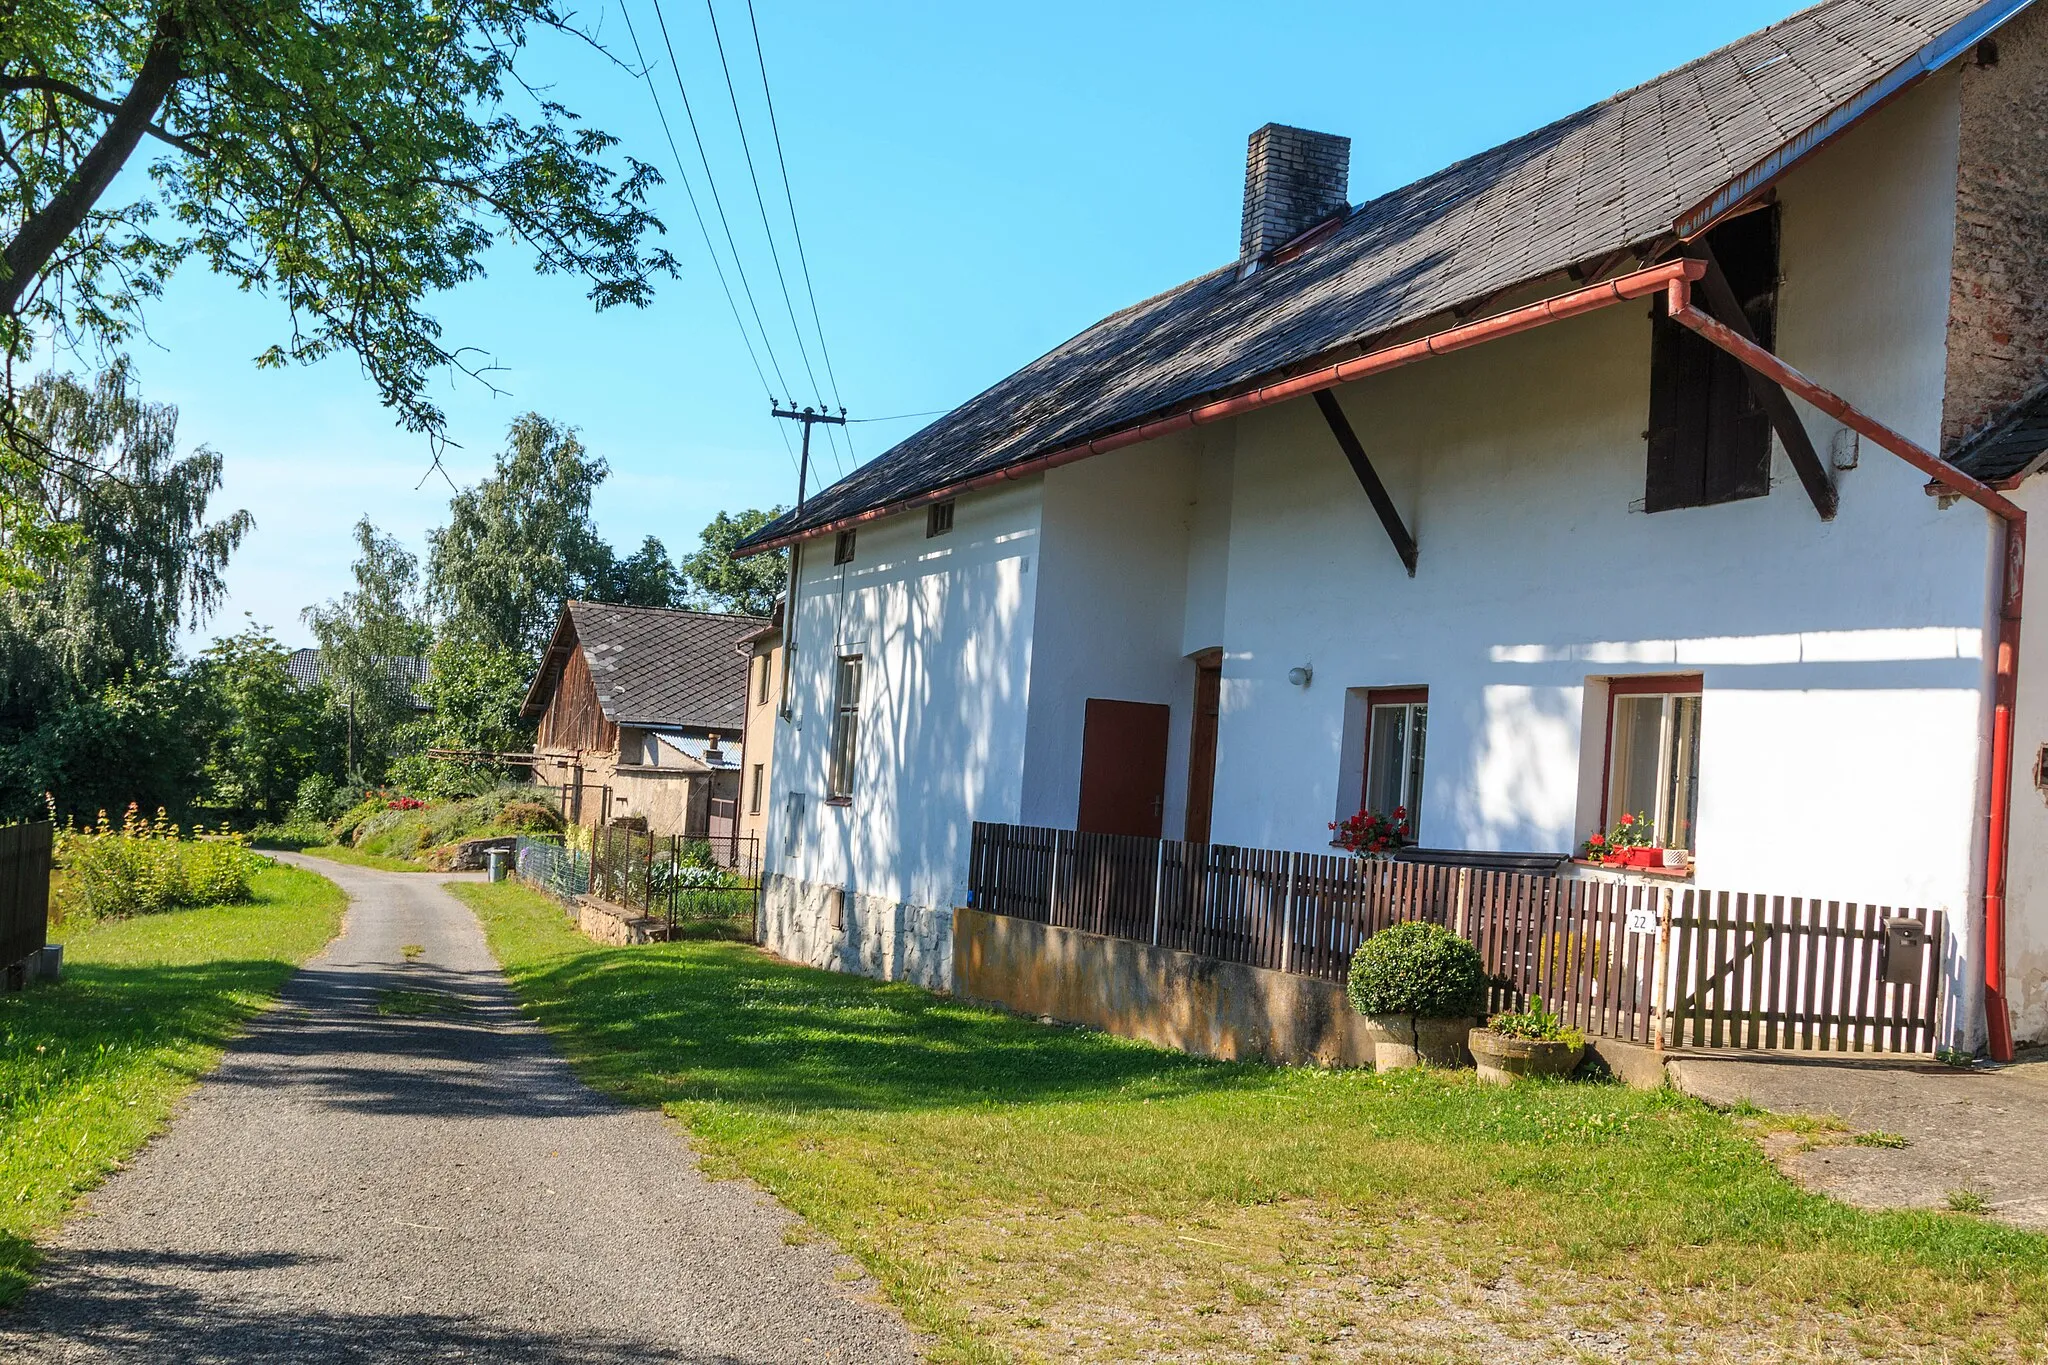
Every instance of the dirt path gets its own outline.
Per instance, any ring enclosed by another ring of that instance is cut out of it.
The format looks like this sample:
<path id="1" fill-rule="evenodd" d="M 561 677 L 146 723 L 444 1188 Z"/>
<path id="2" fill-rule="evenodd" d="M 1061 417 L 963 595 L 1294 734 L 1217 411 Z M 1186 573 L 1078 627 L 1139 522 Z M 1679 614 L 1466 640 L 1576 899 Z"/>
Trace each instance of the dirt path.
<path id="1" fill-rule="evenodd" d="M 519 1011 L 472 915 L 429 875 L 384 873 L 304 859 L 353 898 L 343 934 L 299 976 L 187 1102 L 170 1131 L 97 1192 L 52 1250 L 45 1279 L 0 1325 L 0 1358 L 25 1360 L 272 1361 L 758 1362 L 915 1360 L 917 1343 L 895 1314 L 871 1302 L 849 1263 L 821 1243 L 785 1245 L 790 1216 L 745 1182 L 709 1182 L 666 1119 L 611 1103 L 582 1085 Z"/>

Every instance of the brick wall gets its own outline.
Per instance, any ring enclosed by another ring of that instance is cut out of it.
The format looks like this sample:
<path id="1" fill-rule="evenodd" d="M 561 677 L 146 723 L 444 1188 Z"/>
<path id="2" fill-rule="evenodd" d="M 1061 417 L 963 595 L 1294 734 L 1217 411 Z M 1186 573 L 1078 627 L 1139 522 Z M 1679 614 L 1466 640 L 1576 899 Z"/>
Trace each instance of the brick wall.
<path id="1" fill-rule="evenodd" d="M 1948 451 L 2048 380 L 2048 7 L 2031 7 L 1997 33 L 1995 64 L 1988 48 L 1963 61 L 1956 233 L 1953 256 L 1942 443 Z"/>
<path id="2" fill-rule="evenodd" d="M 1241 239 L 1241 258 L 1254 259 L 1266 255 L 1309 226 L 1348 206 L 1348 173 L 1351 139 L 1270 123 L 1253 132 L 1248 143 Z"/>

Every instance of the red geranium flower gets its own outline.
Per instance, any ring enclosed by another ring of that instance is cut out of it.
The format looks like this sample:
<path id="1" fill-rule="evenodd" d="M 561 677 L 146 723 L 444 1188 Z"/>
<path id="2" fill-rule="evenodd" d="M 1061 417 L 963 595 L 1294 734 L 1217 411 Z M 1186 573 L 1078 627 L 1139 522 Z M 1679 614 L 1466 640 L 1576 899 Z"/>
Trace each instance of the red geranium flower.
<path id="1" fill-rule="evenodd" d="M 1620 823 L 1625 826 L 1629 826 L 1635 824 L 1635 817 L 1631 814 L 1624 813 L 1620 818 Z"/>

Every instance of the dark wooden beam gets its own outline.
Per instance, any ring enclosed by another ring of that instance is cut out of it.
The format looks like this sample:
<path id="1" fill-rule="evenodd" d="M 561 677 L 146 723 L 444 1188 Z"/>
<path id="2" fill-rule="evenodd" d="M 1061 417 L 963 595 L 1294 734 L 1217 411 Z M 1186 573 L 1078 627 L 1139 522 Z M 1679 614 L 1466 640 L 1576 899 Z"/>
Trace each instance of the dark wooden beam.
<path id="1" fill-rule="evenodd" d="M 1317 390 L 1313 396 L 1332 433 L 1347 459 L 1411 577 L 1415 576 L 1418 555 L 1416 542 L 1408 531 L 1382 482 L 1333 394 L 1327 390 Z"/>
<path id="2" fill-rule="evenodd" d="M 1780 439 L 1809 498 L 1822 520 L 1832 520 L 1838 511 L 1838 494 L 1831 475 L 1818 455 L 1799 416 L 1786 393 L 1775 381 L 1744 365 L 1746 381 Z M 1761 345 L 1708 243 L 1701 239 L 1696 247 L 1708 270 L 1699 283 L 1700 300 L 1707 312 L 1746 340 Z"/>

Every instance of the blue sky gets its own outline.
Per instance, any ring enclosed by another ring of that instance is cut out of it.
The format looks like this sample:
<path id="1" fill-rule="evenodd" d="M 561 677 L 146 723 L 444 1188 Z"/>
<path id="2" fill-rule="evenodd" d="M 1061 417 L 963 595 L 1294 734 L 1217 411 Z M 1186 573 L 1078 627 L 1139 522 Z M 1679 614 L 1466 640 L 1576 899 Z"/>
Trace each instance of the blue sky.
<path id="1" fill-rule="evenodd" d="M 948 408 L 1111 311 L 1235 256 L 1245 135 L 1270 120 L 1352 136 L 1351 199 L 1355 203 L 1646 79 L 1795 10 L 1787 0 L 1719 0 L 1711 5 L 1442 3 L 1257 6 L 1210 3 L 850 4 L 755 0 L 795 196 L 839 391 L 855 418 Z M 531 408 L 573 425 L 614 470 L 596 502 L 600 530 L 623 548 L 652 533 L 680 553 L 715 512 L 790 500 L 795 472 L 685 202 L 646 87 L 588 53 L 559 45 L 535 54 L 555 96 L 669 175 L 655 202 L 684 271 L 649 308 L 595 314 L 571 281 L 537 277 L 515 247 L 496 252 L 491 275 L 433 304 L 452 344 L 480 347 L 495 359 L 498 394 L 460 376 L 437 385 L 458 447 L 446 460 L 457 483 L 480 477 L 513 417 Z M 449 486 L 429 470 L 425 442 L 395 427 L 351 361 L 259 373 L 249 358 L 286 334 L 283 310 L 188 267 L 153 308 L 134 358 L 146 396 L 180 406 L 182 440 L 222 451 L 228 474 L 219 505 L 249 507 L 258 524 L 228 573 L 231 602 L 202 635 L 239 628 L 245 610 L 293 644 L 304 640 L 299 610 L 345 588 L 353 522 L 364 514 L 417 549 L 445 515 Z M 785 375 L 808 399 L 701 2 L 662 1 L 741 255 Z M 717 0 L 720 20 L 773 215 L 781 210 L 742 0 Z M 906 420 L 853 426 L 854 452 L 868 459 L 920 424 Z M 630 53 L 618 0 L 601 0 L 603 37 Z M 674 77 L 662 65 L 655 85 L 682 134 Z M 627 0 L 644 44 L 654 34 L 652 0 Z M 781 239 L 800 318 L 809 321 L 789 240 Z"/>

